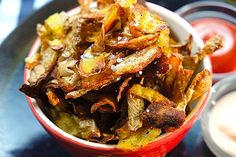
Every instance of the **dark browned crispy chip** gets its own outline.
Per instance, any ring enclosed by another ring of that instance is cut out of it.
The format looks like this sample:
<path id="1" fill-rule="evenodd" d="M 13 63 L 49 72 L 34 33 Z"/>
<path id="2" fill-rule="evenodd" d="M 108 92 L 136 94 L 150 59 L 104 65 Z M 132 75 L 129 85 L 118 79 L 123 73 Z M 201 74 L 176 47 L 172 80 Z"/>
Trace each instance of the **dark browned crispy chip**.
<path id="1" fill-rule="evenodd" d="M 32 86 L 25 84 L 23 84 L 19 89 L 20 91 L 33 98 L 37 98 L 41 97 L 42 93 L 43 94 L 41 89 L 40 88 L 36 86 Z"/>
<path id="2" fill-rule="evenodd" d="M 150 104 L 147 108 L 142 115 L 143 124 L 149 126 L 155 127 L 156 128 L 160 128 L 173 127 L 177 128 L 182 125 L 182 124 L 184 121 L 186 116 L 184 111 L 180 111 L 168 105 L 160 103 L 156 103 L 154 104 Z"/>
<path id="3" fill-rule="evenodd" d="M 114 135 L 115 134 L 102 133 L 101 136 L 102 134 L 102 139 L 98 142 L 101 143 L 105 144 L 108 143 L 112 143 L 112 141 L 118 140 L 118 136 Z"/>

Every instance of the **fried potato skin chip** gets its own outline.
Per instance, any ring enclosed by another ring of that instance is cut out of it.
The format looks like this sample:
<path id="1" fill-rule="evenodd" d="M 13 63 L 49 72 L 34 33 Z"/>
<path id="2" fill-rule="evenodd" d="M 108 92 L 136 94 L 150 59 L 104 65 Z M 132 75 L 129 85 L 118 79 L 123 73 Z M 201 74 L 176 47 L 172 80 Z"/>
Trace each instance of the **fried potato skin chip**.
<path id="1" fill-rule="evenodd" d="M 90 4 L 94 1 L 92 0 L 77 0 L 81 7 L 80 13 L 81 12 L 82 13 L 86 13 L 90 12 Z"/>
<path id="2" fill-rule="evenodd" d="M 49 48 L 41 52 L 41 59 L 39 60 L 39 64 L 35 65 L 33 69 L 31 70 L 29 79 L 28 80 L 31 85 L 34 85 L 39 83 L 39 81 L 40 81 L 49 75 L 49 74 L 53 69 L 57 61 L 58 56 L 57 52 Z"/>
<path id="3" fill-rule="evenodd" d="M 212 36 L 211 38 L 206 41 L 205 45 L 201 51 L 196 54 L 199 56 L 199 60 L 201 60 L 207 55 L 209 55 L 213 53 L 219 49 L 223 47 L 223 43 L 222 38 L 217 35 L 216 36 Z"/>
<path id="4" fill-rule="evenodd" d="M 211 38 L 206 41 L 205 45 L 197 54 L 188 56 L 183 56 L 183 64 L 184 68 L 195 70 L 196 70 L 198 63 L 206 56 L 212 54 L 219 49 L 223 47 L 223 41 L 220 37 L 216 35 L 217 36 L 212 36 Z"/>
<path id="5" fill-rule="evenodd" d="M 105 33 L 109 31 L 112 27 L 116 21 L 117 20 L 119 19 L 120 15 L 120 5 L 116 3 L 114 4 L 112 4 L 112 5 L 108 11 L 108 12 L 104 18 L 103 21 L 104 31 Z"/>
<path id="6" fill-rule="evenodd" d="M 181 66 L 181 60 L 178 56 L 173 54 L 173 55 L 170 56 L 169 60 L 169 64 L 171 67 L 171 69 L 167 73 L 165 77 L 164 84 L 164 90 L 166 95 L 170 97 L 172 92 L 171 93 L 173 85 L 173 84 L 176 77 L 176 75 L 178 72 Z"/>
<path id="7" fill-rule="evenodd" d="M 122 97 L 122 93 L 128 85 L 129 81 L 133 78 L 131 77 L 127 77 L 129 78 L 125 79 L 125 81 L 120 85 L 117 97 L 117 101 L 119 102 Z"/>
<path id="8" fill-rule="evenodd" d="M 133 150 L 138 148 L 143 147 L 148 144 L 148 143 L 152 141 L 158 136 L 161 134 L 161 129 L 155 128 L 142 128 L 136 131 L 136 132 L 132 134 L 128 137 L 126 139 L 120 140 L 117 146 L 119 148 L 127 150 Z"/>
<path id="9" fill-rule="evenodd" d="M 161 18 L 156 15 L 151 14 L 144 6 L 137 4 L 131 9 L 131 13 L 132 11 L 130 26 L 129 24 L 130 31 L 134 36 L 138 36 L 148 34 L 154 34 L 159 32 L 162 30 L 167 28 L 167 26 L 166 22 L 162 21 Z"/>
<path id="10" fill-rule="evenodd" d="M 192 102 L 198 98 L 202 95 L 207 91 L 209 90 L 212 84 L 212 80 L 210 72 L 208 70 L 204 70 L 202 71 L 195 76 L 188 89 L 187 90 L 186 94 L 187 100 L 187 101 L 191 103 Z"/>
<path id="11" fill-rule="evenodd" d="M 90 52 L 91 47 L 90 46 L 89 50 L 84 53 L 81 57 L 80 61 L 78 65 L 78 71 L 80 75 L 84 77 L 88 77 L 92 75 L 97 74 L 104 70 L 106 66 L 106 53 L 100 53 L 99 55 L 95 55 Z"/>
<path id="12" fill-rule="evenodd" d="M 129 129 L 132 131 L 136 131 L 137 129 L 141 128 L 143 124 L 142 123 L 141 114 L 143 113 L 145 105 L 144 103 L 144 99 L 137 96 L 131 95 L 133 94 L 129 94 L 127 95 L 128 111 L 128 121 L 127 121 Z"/>
<path id="13" fill-rule="evenodd" d="M 178 73 L 175 81 L 173 87 L 173 93 L 174 93 L 171 98 L 171 100 L 177 104 L 176 108 L 179 110 L 185 111 L 185 109 L 187 105 L 187 99 L 185 93 L 185 89 L 186 89 L 189 82 L 192 76 L 194 71 L 193 70 L 185 69 L 181 69 Z"/>
<path id="14" fill-rule="evenodd" d="M 119 36 L 118 36 L 106 43 L 106 45 L 112 48 L 120 49 L 122 48 L 126 48 L 130 49 L 139 50 L 144 48 L 155 43 L 158 39 L 159 34 L 157 33 L 158 34 L 154 34 L 146 35 L 131 39 L 129 39 L 131 40 L 125 39 L 129 41 L 127 41 L 123 42 L 125 41 L 118 41 L 123 38 Z"/>
<path id="15" fill-rule="evenodd" d="M 161 50 L 156 46 L 150 46 L 150 47 L 143 49 L 126 57 L 121 60 L 124 60 L 120 63 L 112 67 L 112 70 L 118 75 L 130 73 L 135 73 L 140 71 L 143 69 L 155 59 L 160 57 L 161 55 Z"/>
<path id="16" fill-rule="evenodd" d="M 153 89 L 148 87 L 144 87 L 138 84 L 134 84 L 130 89 L 129 91 L 130 93 L 145 99 L 152 103 L 163 103 L 167 105 L 171 105 L 169 106 L 176 105 L 172 102 L 167 98 L 157 91 L 153 90 Z"/>
<path id="17" fill-rule="evenodd" d="M 177 128 L 182 125 L 186 117 L 185 113 L 184 111 L 180 111 L 168 105 L 161 103 L 156 103 L 154 104 L 150 104 L 142 115 L 143 124 L 157 128 L 162 128 L 173 127 Z"/>
<path id="18" fill-rule="evenodd" d="M 117 106 L 115 100 L 113 100 L 110 98 L 111 99 L 104 97 L 102 98 L 97 102 L 92 105 L 91 109 L 91 113 L 93 113 L 97 110 L 100 110 L 102 112 L 112 112 L 110 111 L 115 112 L 117 112 Z M 107 107 L 105 106 L 108 105 Z M 109 106 L 111 107 L 108 107 Z"/>
<path id="19" fill-rule="evenodd" d="M 59 110 L 52 110 L 49 112 L 52 112 L 51 117 L 52 121 L 63 130 L 70 134 L 84 139 L 91 140 L 94 138 L 97 138 L 101 136 L 101 134 L 96 125 L 93 119 L 89 118 L 80 118 L 76 116 L 70 114 Z"/>

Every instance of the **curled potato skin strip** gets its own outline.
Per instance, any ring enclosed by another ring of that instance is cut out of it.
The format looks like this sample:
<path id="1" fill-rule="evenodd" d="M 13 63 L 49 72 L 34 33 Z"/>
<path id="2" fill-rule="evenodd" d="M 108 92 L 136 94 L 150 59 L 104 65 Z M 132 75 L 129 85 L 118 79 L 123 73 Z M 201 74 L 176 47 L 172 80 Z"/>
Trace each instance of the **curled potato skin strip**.
<path id="1" fill-rule="evenodd" d="M 144 87 L 138 84 L 134 84 L 129 91 L 131 93 L 135 95 L 145 99 L 152 103 L 157 103 L 161 102 L 167 105 L 174 105 L 174 103 L 169 100 L 169 99 L 164 96 L 159 92 L 153 89 L 148 87 Z"/>
<path id="2" fill-rule="evenodd" d="M 121 85 L 119 88 L 119 89 L 118 93 L 117 98 L 118 103 L 122 97 L 122 94 L 125 89 L 128 85 L 129 81 L 133 78 L 131 77 L 130 77 L 126 79 L 125 80 Z"/>
<path id="3" fill-rule="evenodd" d="M 191 55 L 183 56 L 183 66 L 188 69 L 195 70 L 196 70 L 198 63 L 206 56 L 212 54 L 219 49 L 223 47 L 223 40 L 217 35 L 212 37 L 206 41 L 205 45 L 197 54 L 193 55 Z"/>
<path id="4" fill-rule="evenodd" d="M 91 109 L 91 113 L 93 113 L 97 110 L 99 110 L 103 112 L 107 112 L 105 111 L 112 112 L 110 111 L 115 112 L 117 112 L 117 108 L 116 103 L 114 100 L 107 98 L 103 97 L 105 98 L 101 98 L 99 101 L 92 105 Z M 111 107 L 107 108 L 109 107 L 105 107 L 105 105 L 109 105 Z"/>

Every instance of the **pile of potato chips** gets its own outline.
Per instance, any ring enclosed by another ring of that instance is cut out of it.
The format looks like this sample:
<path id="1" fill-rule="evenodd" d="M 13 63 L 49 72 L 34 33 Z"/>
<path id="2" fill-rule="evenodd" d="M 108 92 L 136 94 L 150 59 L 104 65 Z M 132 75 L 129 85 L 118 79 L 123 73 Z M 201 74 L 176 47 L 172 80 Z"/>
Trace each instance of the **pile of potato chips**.
<path id="1" fill-rule="evenodd" d="M 91 0 L 81 0 L 80 4 L 81 8 L 80 13 L 70 16 L 63 12 L 54 14 L 47 18 L 44 23 L 37 26 L 37 31 L 41 41 L 41 46 L 39 52 L 26 58 L 26 68 L 30 70 L 30 76 L 27 84 L 23 84 L 20 90 L 27 95 L 36 99 L 44 112 L 56 125 L 71 135 L 91 141 L 100 143 L 115 144 L 120 148 L 129 149 L 137 148 L 145 145 L 152 141 L 162 133 L 173 131 L 182 125 L 187 115 L 191 110 L 189 105 L 211 88 L 211 75 L 207 69 L 196 74 L 195 70 L 202 59 L 222 46 L 222 41 L 217 35 L 207 41 L 205 47 L 195 54 L 191 54 L 192 38 L 187 39 L 186 43 L 181 44 L 171 38 L 168 24 L 156 14 L 152 13 L 145 7 L 145 3 L 141 4 L 133 0 L 97 0 L 97 8 L 90 9 Z"/>

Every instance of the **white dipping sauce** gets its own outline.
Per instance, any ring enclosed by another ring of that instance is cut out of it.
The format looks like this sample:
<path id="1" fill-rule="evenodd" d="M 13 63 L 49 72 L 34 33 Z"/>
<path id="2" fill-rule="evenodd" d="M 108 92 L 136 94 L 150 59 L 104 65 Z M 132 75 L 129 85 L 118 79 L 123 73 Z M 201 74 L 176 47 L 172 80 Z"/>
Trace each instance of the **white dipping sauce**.
<path id="1" fill-rule="evenodd" d="M 214 141 L 222 150 L 226 152 L 230 155 L 236 157 L 236 91 L 229 93 L 225 95 L 217 101 L 215 106 L 212 110 L 210 117 L 209 124 L 210 133 Z"/>

